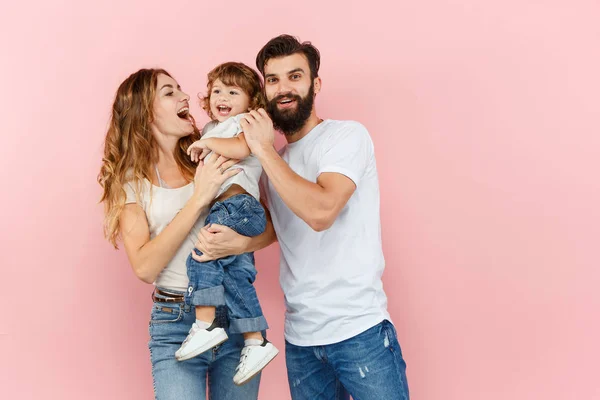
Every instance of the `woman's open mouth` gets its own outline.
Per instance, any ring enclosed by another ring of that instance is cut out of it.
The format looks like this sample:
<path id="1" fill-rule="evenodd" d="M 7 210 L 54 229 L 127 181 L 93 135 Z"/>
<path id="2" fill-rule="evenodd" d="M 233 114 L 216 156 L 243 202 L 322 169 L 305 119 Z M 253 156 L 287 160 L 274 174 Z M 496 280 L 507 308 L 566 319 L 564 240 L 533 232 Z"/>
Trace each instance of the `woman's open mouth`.
<path id="1" fill-rule="evenodd" d="M 185 120 L 189 120 L 190 115 L 189 112 L 189 107 L 186 106 L 186 107 L 181 108 L 177 113 L 178 117 Z"/>

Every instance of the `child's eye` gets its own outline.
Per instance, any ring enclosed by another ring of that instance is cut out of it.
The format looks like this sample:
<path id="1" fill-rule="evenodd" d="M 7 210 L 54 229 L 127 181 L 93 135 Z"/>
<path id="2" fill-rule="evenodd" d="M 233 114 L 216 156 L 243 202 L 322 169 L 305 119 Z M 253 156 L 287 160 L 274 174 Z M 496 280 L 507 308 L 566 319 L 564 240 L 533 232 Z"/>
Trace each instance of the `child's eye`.
<path id="1" fill-rule="evenodd" d="M 212 92 L 212 93 L 217 94 L 220 92 L 218 89 L 214 89 Z"/>
<path id="2" fill-rule="evenodd" d="M 236 95 L 239 93 L 235 91 L 230 91 L 230 94 L 232 95 Z"/>

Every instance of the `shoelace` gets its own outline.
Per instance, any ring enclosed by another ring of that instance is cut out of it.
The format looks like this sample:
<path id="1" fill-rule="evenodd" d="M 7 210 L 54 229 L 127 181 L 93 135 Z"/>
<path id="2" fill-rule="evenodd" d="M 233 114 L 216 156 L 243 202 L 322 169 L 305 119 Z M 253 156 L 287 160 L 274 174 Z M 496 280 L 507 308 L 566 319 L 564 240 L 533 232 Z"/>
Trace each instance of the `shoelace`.
<path id="1" fill-rule="evenodd" d="M 182 344 L 183 345 L 187 344 L 191 339 L 192 336 L 200 329 L 196 323 L 193 323 L 188 335 Z"/>
<path id="2" fill-rule="evenodd" d="M 241 355 L 240 362 L 236 368 L 236 372 L 245 368 L 246 361 L 247 357 L 247 353 L 250 351 L 250 347 L 248 346 L 244 346 L 241 352 Z"/>

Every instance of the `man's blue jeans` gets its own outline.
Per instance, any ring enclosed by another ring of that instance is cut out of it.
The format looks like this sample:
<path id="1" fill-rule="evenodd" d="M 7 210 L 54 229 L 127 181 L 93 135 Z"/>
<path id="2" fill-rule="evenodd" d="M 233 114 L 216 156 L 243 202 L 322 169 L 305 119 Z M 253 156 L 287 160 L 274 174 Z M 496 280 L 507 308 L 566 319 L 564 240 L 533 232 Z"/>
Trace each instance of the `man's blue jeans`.
<path id="1" fill-rule="evenodd" d="M 321 346 L 295 346 L 286 341 L 286 360 L 290 390 L 293 400 L 347 400 L 350 394 L 354 400 L 409 400 L 409 394 L 405 364 L 394 326 L 389 321 L 385 320 L 368 330 L 342 342 Z"/>
<path id="2" fill-rule="evenodd" d="M 191 255 L 187 259 L 187 268 L 189 283 L 187 296 L 193 306 L 217 306 L 226 305 L 229 311 L 230 333 L 258 332 L 265 330 L 268 326 L 261 309 L 253 283 L 257 272 L 255 268 L 253 253 L 246 253 L 201 263 L 193 259 Z M 258 200 L 248 194 L 240 194 L 213 205 L 206 220 L 206 224 L 214 223 L 227 226 L 242 235 L 251 237 L 262 234 L 266 227 L 266 217 L 264 209 Z M 200 256 L 200 251 L 194 250 Z"/>

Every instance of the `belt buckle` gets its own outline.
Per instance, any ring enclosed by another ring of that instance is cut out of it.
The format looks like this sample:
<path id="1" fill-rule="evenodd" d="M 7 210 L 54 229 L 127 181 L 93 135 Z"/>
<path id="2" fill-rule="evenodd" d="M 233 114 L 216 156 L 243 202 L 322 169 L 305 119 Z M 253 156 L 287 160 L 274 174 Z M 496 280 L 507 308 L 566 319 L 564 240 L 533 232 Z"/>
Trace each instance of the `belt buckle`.
<path id="1" fill-rule="evenodd" d="M 159 290 L 160 289 L 155 289 L 152 294 L 152 299 L 154 302 L 167 303 L 172 303 L 183 302 L 184 300 L 184 296 L 179 294 L 171 293 Z M 156 296 L 157 292 L 162 297 L 158 297 Z"/>

